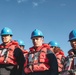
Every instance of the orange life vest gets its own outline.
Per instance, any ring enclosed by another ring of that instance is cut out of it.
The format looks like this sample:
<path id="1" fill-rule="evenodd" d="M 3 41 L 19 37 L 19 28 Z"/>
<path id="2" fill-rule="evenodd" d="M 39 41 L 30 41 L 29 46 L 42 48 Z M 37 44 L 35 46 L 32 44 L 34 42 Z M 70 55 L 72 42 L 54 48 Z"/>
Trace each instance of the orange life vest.
<path id="1" fill-rule="evenodd" d="M 58 65 L 58 72 L 59 72 L 63 71 L 64 67 L 64 63 L 63 65 L 62 60 L 66 59 L 65 58 L 64 54 L 61 50 L 60 52 L 58 52 L 55 54 L 57 59 Z"/>
<path id="2" fill-rule="evenodd" d="M 28 55 L 28 50 L 22 50 L 23 52 L 24 57 L 26 58 L 27 53 Z"/>
<path id="3" fill-rule="evenodd" d="M 62 73 L 60 74 L 63 75 L 76 75 L 76 56 L 72 55 L 68 56 L 67 55 L 64 65 L 65 63 L 65 67 Z"/>
<path id="4" fill-rule="evenodd" d="M 16 58 L 14 56 L 14 49 L 17 47 L 19 47 L 18 43 L 14 41 L 11 41 L 9 44 L 4 46 L 4 44 L 1 44 L 0 47 L 0 64 L 8 64 L 17 65 Z"/>
<path id="5" fill-rule="evenodd" d="M 67 57 L 65 63 L 65 70 L 69 70 L 73 69 L 74 70 L 75 69 L 76 71 L 76 56 L 72 55 L 71 55 Z"/>
<path id="6" fill-rule="evenodd" d="M 49 61 L 47 57 L 46 56 L 48 50 L 47 46 L 48 47 L 50 46 L 46 45 L 43 44 L 43 45 L 35 50 L 35 48 L 34 47 L 30 48 L 30 51 L 27 57 L 26 56 L 26 61 L 24 65 L 24 72 L 27 73 L 33 72 L 42 71 L 49 70 L 50 67 L 48 63 Z"/>

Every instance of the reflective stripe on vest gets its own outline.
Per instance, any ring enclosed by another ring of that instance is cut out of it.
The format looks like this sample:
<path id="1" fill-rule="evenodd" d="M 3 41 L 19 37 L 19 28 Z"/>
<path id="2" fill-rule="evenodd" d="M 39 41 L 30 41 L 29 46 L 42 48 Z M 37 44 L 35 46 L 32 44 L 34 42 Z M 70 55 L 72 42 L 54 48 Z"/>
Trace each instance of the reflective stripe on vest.
<path id="1" fill-rule="evenodd" d="M 8 45 L 4 46 L 4 44 L 1 44 L 0 47 L 0 64 L 8 64 L 17 65 L 16 58 L 14 56 L 14 49 L 19 46 L 18 45 L 15 41 L 11 41 Z"/>
<path id="2" fill-rule="evenodd" d="M 70 58 L 69 56 L 65 62 L 65 70 L 67 70 L 76 69 L 76 56 L 71 56 Z"/>

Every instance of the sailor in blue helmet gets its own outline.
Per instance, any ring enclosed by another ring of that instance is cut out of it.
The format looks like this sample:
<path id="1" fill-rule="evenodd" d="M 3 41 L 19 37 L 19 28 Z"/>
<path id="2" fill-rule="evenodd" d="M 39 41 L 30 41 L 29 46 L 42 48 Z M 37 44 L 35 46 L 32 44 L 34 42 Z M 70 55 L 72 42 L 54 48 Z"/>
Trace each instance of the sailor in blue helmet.
<path id="1" fill-rule="evenodd" d="M 76 30 L 72 30 L 69 35 L 69 41 L 72 48 L 73 49 L 71 49 L 68 51 L 69 55 L 76 55 Z"/>
<path id="2" fill-rule="evenodd" d="M 25 44 L 23 40 L 19 39 L 15 41 L 19 42 L 18 43 L 20 47 L 23 52 L 25 58 L 25 60 L 28 53 L 28 50 L 25 49 Z M 25 75 L 25 74 L 23 69 L 23 74 L 21 75 Z"/>
<path id="3" fill-rule="evenodd" d="M 23 53 L 18 44 L 16 41 L 12 40 L 13 33 L 11 29 L 7 27 L 4 27 L 1 31 L 1 36 L 2 44 L 0 44 L 0 75 L 22 75 L 23 66 L 25 61 L 25 59 L 23 55 Z"/>
<path id="4" fill-rule="evenodd" d="M 68 52 L 68 54 L 65 61 L 65 66 L 64 70 L 66 70 L 69 74 L 70 75 L 76 75 L 76 30 L 72 30 L 69 34 L 69 40 L 68 41 L 70 42 L 71 48 Z M 72 71 L 71 72 L 71 70 L 72 70 Z"/>
<path id="5" fill-rule="evenodd" d="M 50 51 L 50 46 L 48 44 L 44 44 L 44 36 L 41 30 L 37 29 L 35 29 L 31 34 L 31 38 L 33 45 L 33 46 L 28 49 L 30 49 L 27 60 L 28 60 L 25 64 L 25 66 L 24 71 L 26 75 L 58 75 L 58 67 L 57 60 L 54 54 L 55 53 L 52 53 L 51 49 Z"/>
<path id="6" fill-rule="evenodd" d="M 59 43 L 56 41 L 52 41 L 54 40 L 50 41 L 48 44 L 51 46 L 50 48 L 55 55 L 57 59 L 58 63 L 58 70 L 59 74 L 63 71 L 64 67 L 64 65 L 65 55 L 63 51 L 60 47 Z"/>

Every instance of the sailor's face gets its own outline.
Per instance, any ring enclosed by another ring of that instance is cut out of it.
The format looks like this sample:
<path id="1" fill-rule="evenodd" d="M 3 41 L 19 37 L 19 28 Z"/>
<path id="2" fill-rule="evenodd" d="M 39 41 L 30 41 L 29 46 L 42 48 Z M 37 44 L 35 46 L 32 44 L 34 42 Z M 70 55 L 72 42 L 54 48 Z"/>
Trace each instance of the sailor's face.
<path id="1" fill-rule="evenodd" d="M 34 46 L 37 47 L 41 46 L 43 42 L 43 37 L 33 37 L 32 40 Z"/>
<path id="2" fill-rule="evenodd" d="M 10 42 L 12 37 L 9 35 L 5 35 L 1 36 L 1 38 L 3 43 L 7 43 Z"/>
<path id="3" fill-rule="evenodd" d="M 70 40 L 71 47 L 74 49 L 76 49 L 76 40 L 72 40 L 71 42 Z"/>

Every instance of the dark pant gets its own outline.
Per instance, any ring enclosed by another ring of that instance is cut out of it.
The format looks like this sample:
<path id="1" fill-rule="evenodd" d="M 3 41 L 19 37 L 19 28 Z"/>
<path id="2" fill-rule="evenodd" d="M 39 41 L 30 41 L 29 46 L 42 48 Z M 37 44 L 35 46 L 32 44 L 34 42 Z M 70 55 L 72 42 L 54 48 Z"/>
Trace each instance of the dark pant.
<path id="1" fill-rule="evenodd" d="M 49 71 L 42 71 L 40 72 L 35 72 L 27 74 L 24 75 L 51 75 Z"/>
<path id="2" fill-rule="evenodd" d="M 0 75 L 16 75 L 17 71 L 17 66 L 11 65 L 6 65 L 0 64 Z"/>

